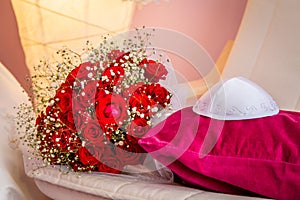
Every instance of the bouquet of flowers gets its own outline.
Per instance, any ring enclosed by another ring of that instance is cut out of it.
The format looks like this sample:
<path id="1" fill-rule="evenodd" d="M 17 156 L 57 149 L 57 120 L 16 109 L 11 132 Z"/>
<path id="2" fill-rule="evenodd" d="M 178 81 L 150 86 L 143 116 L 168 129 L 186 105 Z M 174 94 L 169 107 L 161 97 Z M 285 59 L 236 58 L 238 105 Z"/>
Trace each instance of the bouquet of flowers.
<path id="1" fill-rule="evenodd" d="M 145 152 L 139 145 L 138 140 L 153 126 L 152 119 L 165 109 L 170 109 L 171 93 L 158 82 L 166 79 L 168 72 L 165 65 L 148 57 L 143 46 L 129 50 L 115 48 L 107 48 L 107 42 L 105 39 L 98 49 L 91 47 L 87 49 L 87 61 L 82 61 L 81 56 L 67 49 L 63 49 L 57 52 L 64 60 L 57 63 L 54 71 L 46 64 L 40 65 L 35 69 L 39 69 L 44 66 L 43 75 L 36 75 L 32 77 L 36 102 L 35 108 L 37 115 L 34 126 L 27 126 L 25 133 L 22 138 L 34 151 L 34 156 L 38 157 L 43 160 L 44 166 L 53 165 L 65 166 L 74 171 L 96 171 L 112 173 L 120 173 L 125 165 L 134 165 L 143 163 Z M 37 80 L 50 80 L 49 86 L 43 88 Z M 24 119 L 24 113 L 20 112 L 18 117 Z M 24 120 L 18 125 L 22 126 L 28 122 Z"/>

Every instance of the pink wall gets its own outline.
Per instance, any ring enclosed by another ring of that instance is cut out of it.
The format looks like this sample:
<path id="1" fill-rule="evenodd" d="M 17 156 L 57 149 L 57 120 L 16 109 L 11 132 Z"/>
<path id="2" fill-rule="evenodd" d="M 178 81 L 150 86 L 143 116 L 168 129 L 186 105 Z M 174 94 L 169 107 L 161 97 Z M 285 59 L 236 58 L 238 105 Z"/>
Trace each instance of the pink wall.
<path id="1" fill-rule="evenodd" d="M 0 25 L 1 29 L 0 34 L 0 62 L 9 69 L 9 70 L 23 86 L 27 91 L 28 87 L 28 82 L 26 81 L 26 77 L 29 76 L 29 71 L 26 65 L 25 60 L 25 56 L 21 44 L 18 32 L 17 24 L 12 5 L 10 0 L 0 0 Z"/>
<path id="2" fill-rule="evenodd" d="M 146 26 L 168 28 L 185 34 L 195 40 L 205 48 L 213 59 L 216 60 L 224 46 L 227 40 L 235 38 L 244 10 L 247 0 L 170 0 L 168 1 L 160 0 L 160 4 L 152 3 L 140 8 L 137 8 L 133 17 L 132 27 Z M 21 46 L 20 39 L 18 35 L 18 29 L 10 0 L 1 0 L 0 3 L 0 60 L 16 77 L 23 85 L 26 83 L 25 78 L 29 73 L 26 67 L 24 53 Z M 199 77 L 194 75 L 193 69 L 187 69 L 187 64 L 184 60 L 172 57 L 173 65 L 180 66 L 179 69 L 190 81 Z"/>
<path id="3" fill-rule="evenodd" d="M 235 38 L 246 6 L 247 0 L 167 0 L 169 1 L 160 0 L 158 4 L 154 2 L 143 7 L 137 8 L 133 16 L 132 27 L 137 27 L 146 26 L 172 29 L 176 31 L 181 32 L 194 39 L 195 40 L 206 49 L 210 56 L 215 61 L 218 57 L 227 41 Z M 179 70 L 189 78 L 187 79 L 194 79 L 199 77 L 193 76 L 193 69 L 187 69 L 187 63 L 181 59 L 171 56 L 172 58 L 173 65 L 180 66 Z"/>

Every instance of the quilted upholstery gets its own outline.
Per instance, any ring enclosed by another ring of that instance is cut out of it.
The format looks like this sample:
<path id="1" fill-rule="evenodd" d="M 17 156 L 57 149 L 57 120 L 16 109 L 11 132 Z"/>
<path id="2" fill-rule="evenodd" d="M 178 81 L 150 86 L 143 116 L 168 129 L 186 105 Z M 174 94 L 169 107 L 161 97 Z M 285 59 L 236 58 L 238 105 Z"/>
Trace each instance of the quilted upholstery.
<path id="1" fill-rule="evenodd" d="M 53 199 L 61 200 L 72 197 L 72 200 L 87 199 L 97 200 L 106 199 L 139 200 L 170 200 L 170 199 L 174 200 L 178 199 L 183 200 L 219 199 L 242 200 L 260 199 L 262 198 L 236 196 L 210 192 L 200 190 L 181 186 L 176 184 L 158 183 L 153 180 L 152 181 L 138 180 L 136 178 L 127 176 L 120 176 L 104 174 L 96 174 L 90 173 L 80 174 L 72 174 L 74 173 L 65 174 L 56 169 L 51 167 L 42 168 L 34 172 L 33 177 L 35 177 L 36 183 L 41 191 Z"/>

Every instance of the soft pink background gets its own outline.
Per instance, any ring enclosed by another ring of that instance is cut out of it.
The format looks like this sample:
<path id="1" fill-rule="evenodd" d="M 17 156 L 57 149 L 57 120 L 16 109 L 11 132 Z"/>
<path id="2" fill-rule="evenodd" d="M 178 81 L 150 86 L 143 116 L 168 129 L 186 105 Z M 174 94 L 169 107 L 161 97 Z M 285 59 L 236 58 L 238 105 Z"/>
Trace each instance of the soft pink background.
<path id="1" fill-rule="evenodd" d="M 161 0 L 159 4 L 151 3 L 143 7 L 138 7 L 133 16 L 132 27 L 149 26 L 166 28 L 181 32 L 194 39 L 205 48 L 212 59 L 216 60 L 227 41 L 235 38 L 245 7 L 247 0 L 171 0 L 167 1 Z M 10 0 L 0 0 L 0 24 L 1 28 L 0 35 L 0 60 L 17 78 L 24 86 L 25 83 L 25 77 L 30 73 L 26 67 L 24 55 L 19 38 L 17 26 Z M 193 69 L 188 67 L 188 63 L 175 57 L 172 63 L 189 79 L 194 79 L 199 77 L 194 75 Z"/>
<path id="2" fill-rule="evenodd" d="M 171 29 L 182 33 L 195 40 L 204 47 L 210 57 L 215 61 L 217 60 L 227 41 L 235 39 L 247 2 L 247 0 L 160 0 L 159 3 L 152 3 L 142 7 L 137 7 L 133 17 L 132 28 L 136 27 L 147 26 Z M 174 67 L 189 80 L 193 80 L 199 78 L 199 74 L 196 69 L 184 60 L 171 54 L 171 59 Z M 207 74 L 207 70 L 200 69 L 201 73 Z"/>

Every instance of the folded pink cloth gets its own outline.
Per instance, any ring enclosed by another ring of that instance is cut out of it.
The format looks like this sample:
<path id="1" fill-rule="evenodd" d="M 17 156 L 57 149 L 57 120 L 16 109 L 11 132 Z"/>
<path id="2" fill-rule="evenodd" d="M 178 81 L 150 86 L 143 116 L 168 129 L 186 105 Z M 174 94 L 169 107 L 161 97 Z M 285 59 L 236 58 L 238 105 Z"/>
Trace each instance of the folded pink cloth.
<path id="1" fill-rule="evenodd" d="M 234 194 L 243 194 L 247 195 L 256 194 L 262 196 L 279 199 L 295 199 L 299 197 L 300 185 L 300 113 L 281 110 L 277 115 L 255 119 L 225 121 L 213 119 L 196 114 L 192 110 L 192 106 L 178 111 L 150 130 L 144 138 L 140 139 L 139 144 L 156 159 L 168 167 L 186 183 L 193 186 L 220 192 Z"/>

